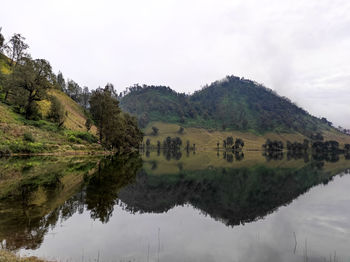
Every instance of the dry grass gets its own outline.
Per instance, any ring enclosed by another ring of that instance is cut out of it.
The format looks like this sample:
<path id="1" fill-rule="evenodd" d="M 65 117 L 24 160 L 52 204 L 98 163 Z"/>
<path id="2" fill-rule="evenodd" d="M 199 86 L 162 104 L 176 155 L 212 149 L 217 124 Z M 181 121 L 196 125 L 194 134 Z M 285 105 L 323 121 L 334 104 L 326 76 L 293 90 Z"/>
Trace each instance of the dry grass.
<path id="1" fill-rule="evenodd" d="M 49 94 L 54 96 L 59 99 L 59 100 L 62 104 L 67 112 L 68 112 L 66 120 L 64 124 L 66 128 L 77 131 L 86 131 L 85 123 L 87 118 L 86 117 L 84 113 L 82 108 L 74 101 L 72 99 L 62 92 L 58 90 L 50 90 Z M 94 126 L 93 125 L 90 131 L 91 133 L 96 134 L 98 129 Z"/>
<path id="2" fill-rule="evenodd" d="M 145 135 L 144 141 L 149 138 L 152 145 L 156 145 L 158 140 L 162 142 L 167 136 L 174 137 L 179 136 L 185 144 L 188 139 L 190 141 L 191 145 L 195 143 L 198 150 L 211 150 L 217 148 L 217 143 L 219 142 L 222 148 L 222 142 L 226 137 L 231 136 L 243 139 L 245 143 L 244 150 L 261 150 L 262 146 L 268 138 L 272 140 L 280 140 L 284 142 L 288 141 L 297 141 L 302 142 L 306 137 L 299 133 L 291 133 L 289 134 L 285 133 L 281 134 L 275 133 L 269 133 L 262 135 L 256 135 L 249 132 L 229 131 L 209 131 L 205 129 L 197 128 L 184 128 L 184 134 L 179 134 L 178 131 L 180 126 L 176 124 L 165 123 L 161 122 L 153 122 L 148 125 L 145 130 Z M 325 140 L 337 140 L 342 145 L 345 143 L 350 143 L 350 137 L 334 131 L 328 131 L 324 133 Z M 152 126 L 159 128 L 159 134 L 156 136 L 152 136 Z"/>
<path id="3" fill-rule="evenodd" d="M 43 260 L 35 257 L 21 257 L 12 253 L 8 251 L 2 250 L 0 250 L 0 262 L 48 262 L 47 260 Z"/>

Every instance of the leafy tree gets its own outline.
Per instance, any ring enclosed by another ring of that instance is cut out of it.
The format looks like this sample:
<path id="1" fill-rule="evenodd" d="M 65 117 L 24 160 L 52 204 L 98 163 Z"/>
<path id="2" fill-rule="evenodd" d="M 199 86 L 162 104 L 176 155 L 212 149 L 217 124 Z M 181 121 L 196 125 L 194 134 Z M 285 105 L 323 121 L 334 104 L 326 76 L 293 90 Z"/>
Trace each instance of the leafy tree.
<path id="1" fill-rule="evenodd" d="M 164 149 L 169 150 L 179 150 L 182 144 L 182 140 L 178 137 L 172 138 L 169 136 L 163 141 L 163 145 Z"/>
<path id="2" fill-rule="evenodd" d="M 278 140 L 272 141 L 269 139 L 267 139 L 265 144 L 263 146 L 264 150 L 268 152 L 272 152 L 283 151 L 283 148 L 284 146 L 282 141 L 276 141 Z"/>
<path id="3" fill-rule="evenodd" d="M 59 100 L 56 97 L 52 96 L 50 98 L 51 105 L 50 110 L 48 115 L 49 119 L 50 119 L 57 123 L 59 128 L 62 127 L 65 121 L 66 117 L 65 111 L 63 106 Z"/>
<path id="4" fill-rule="evenodd" d="M 239 151 L 240 149 L 241 151 L 244 146 L 244 141 L 242 139 L 238 138 L 237 138 L 234 145 L 234 149 Z"/>
<path id="5" fill-rule="evenodd" d="M 72 80 L 68 80 L 67 87 L 67 94 L 75 101 L 79 103 L 80 101 L 80 96 L 82 92 L 82 90 L 80 86 L 74 81 Z"/>
<path id="6" fill-rule="evenodd" d="M 101 143 L 104 139 L 107 145 L 108 144 L 112 143 L 112 137 L 107 137 L 108 133 L 108 129 L 114 129 L 119 123 L 119 115 L 121 111 L 118 105 L 119 103 L 117 100 L 113 99 L 110 92 L 106 89 L 99 88 L 92 92 L 90 100 L 90 104 L 91 106 L 90 111 L 92 115 L 93 119 L 97 125 L 100 138 Z M 70 85 L 68 84 L 68 90 Z"/>
<path id="7" fill-rule="evenodd" d="M 108 147 L 114 148 L 119 151 L 123 149 L 127 150 L 138 147 L 141 142 L 142 142 L 143 136 L 137 125 L 136 118 L 130 116 L 121 112 L 118 101 L 111 91 L 110 86 L 107 86 L 103 89 L 99 88 L 92 92 L 90 100 L 90 112 L 97 126 L 101 143 Z"/>
<path id="8" fill-rule="evenodd" d="M 157 127 L 153 126 L 152 127 L 152 135 L 156 136 L 157 134 L 158 136 L 159 129 Z"/>
<path id="9" fill-rule="evenodd" d="M 23 58 L 20 63 L 12 74 L 11 80 L 7 82 L 8 88 L 7 87 L 8 92 L 12 94 L 15 101 L 22 100 L 18 104 L 24 108 L 26 118 L 31 119 L 36 118 L 38 115 L 36 102 L 40 101 L 46 98 L 46 91 L 52 86 L 53 76 L 51 66 L 47 60 L 41 59 L 37 59 L 33 60 L 29 58 Z"/>
<path id="10" fill-rule="evenodd" d="M 232 136 L 228 137 L 227 136 L 226 143 L 227 146 L 232 146 L 234 142 L 234 140 Z"/>
<path id="11" fill-rule="evenodd" d="M 178 131 L 179 134 L 183 134 L 184 133 L 184 129 L 181 125 Z"/>

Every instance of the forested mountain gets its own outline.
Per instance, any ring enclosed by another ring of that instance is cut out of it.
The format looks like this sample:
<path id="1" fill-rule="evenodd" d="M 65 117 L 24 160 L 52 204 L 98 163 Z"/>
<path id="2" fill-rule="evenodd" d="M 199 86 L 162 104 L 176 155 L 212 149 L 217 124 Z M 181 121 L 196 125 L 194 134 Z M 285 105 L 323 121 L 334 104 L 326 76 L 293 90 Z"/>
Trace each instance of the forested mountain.
<path id="1" fill-rule="evenodd" d="M 253 81 L 233 76 L 229 76 L 224 79 L 205 86 L 200 90 L 191 95 L 177 93 L 168 87 L 160 86 L 135 86 L 128 89 L 124 96 L 120 97 L 121 105 L 122 109 L 137 116 L 141 127 L 145 127 L 149 122 L 158 121 L 178 123 L 184 126 L 193 127 L 201 127 L 209 129 L 224 130 L 248 130 L 260 133 L 271 131 L 274 132 L 298 132 L 309 135 L 316 130 L 321 130 L 330 129 L 331 123 L 324 118 L 320 119 L 312 116 L 307 112 L 293 103 L 287 98 L 279 96 L 273 91 Z"/>

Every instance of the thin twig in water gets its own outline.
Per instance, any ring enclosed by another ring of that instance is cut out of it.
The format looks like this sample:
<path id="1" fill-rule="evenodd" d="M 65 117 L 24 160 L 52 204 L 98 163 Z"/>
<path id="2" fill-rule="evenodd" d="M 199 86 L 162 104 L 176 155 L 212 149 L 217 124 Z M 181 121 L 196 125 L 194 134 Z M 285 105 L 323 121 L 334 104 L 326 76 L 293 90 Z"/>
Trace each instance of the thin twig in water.
<path id="1" fill-rule="evenodd" d="M 159 262 L 159 258 L 160 248 L 160 228 L 158 228 L 158 262 Z"/>
<path id="2" fill-rule="evenodd" d="M 294 231 L 293 233 L 295 242 L 294 251 L 294 255 L 296 253 L 297 243 L 296 235 Z"/>
<path id="3" fill-rule="evenodd" d="M 148 249 L 147 262 L 149 262 L 149 258 L 150 246 L 148 242 Z"/>

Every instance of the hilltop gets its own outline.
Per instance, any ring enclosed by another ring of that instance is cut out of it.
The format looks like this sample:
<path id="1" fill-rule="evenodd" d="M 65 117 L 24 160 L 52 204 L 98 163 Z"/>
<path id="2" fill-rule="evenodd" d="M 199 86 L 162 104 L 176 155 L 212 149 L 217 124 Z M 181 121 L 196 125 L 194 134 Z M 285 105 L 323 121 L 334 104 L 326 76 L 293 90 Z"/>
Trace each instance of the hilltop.
<path id="1" fill-rule="evenodd" d="M 196 127 L 215 130 L 228 130 L 251 131 L 259 134 L 269 132 L 298 132 L 305 135 L 309 135 L 317 130 L 321 131 L 332 129 L 327 120 L 317 118 L 311 115 L 306 111 L 293 103 L 287 98 L 279 96 L 273 91 L 253 81 L 233 76 L 229 76 L 224 79 L 205 86 L 200 90 L 191 95 L 179 94 L 168 87 L 160 86 L 136 86 L 129 88 L 127 94 L 121 97 L 121 107 L 128 112 L 137 116 L 142 127 L 153 121 L 159 121 L 178 124 L 188 127 Z"/>
<path id="2" fill-rule="evenodd" d="M 241 137 L 247 142 L 245 148 L 253 150 L 260 149 L 266 139 L 286 141 L 302 141 L 309 138 L 316 133 L 321 133 L 325 139 L 337 140 L 342 144 L 350 142 L 350 136 L 344 134 L 335 129 L 327 119 L 314 117 L 285 97 L 281 97 L 275 92 L 253 81 L 233 76 L 228 76 L 222 80 L 214 82 L 191 95 L 176 92 L 169 87 L 161 86 L 133 86 L 119 96 L 121 108 L 137 117 L 140 125 L 144 130 L 146 137 L 154 146 L 158 141 L 162 141 L 168 136 L 180 136 L 183 141 L 189 140 L 203 148 L 211 148 L 216 147 L 216 143 L 220 142 L 228 136 Z M 157 136 L 151 134 L 153 125 L 159 129 Z M 178 132 L 180 128 L 184 129 L 182 133 Z"/>

